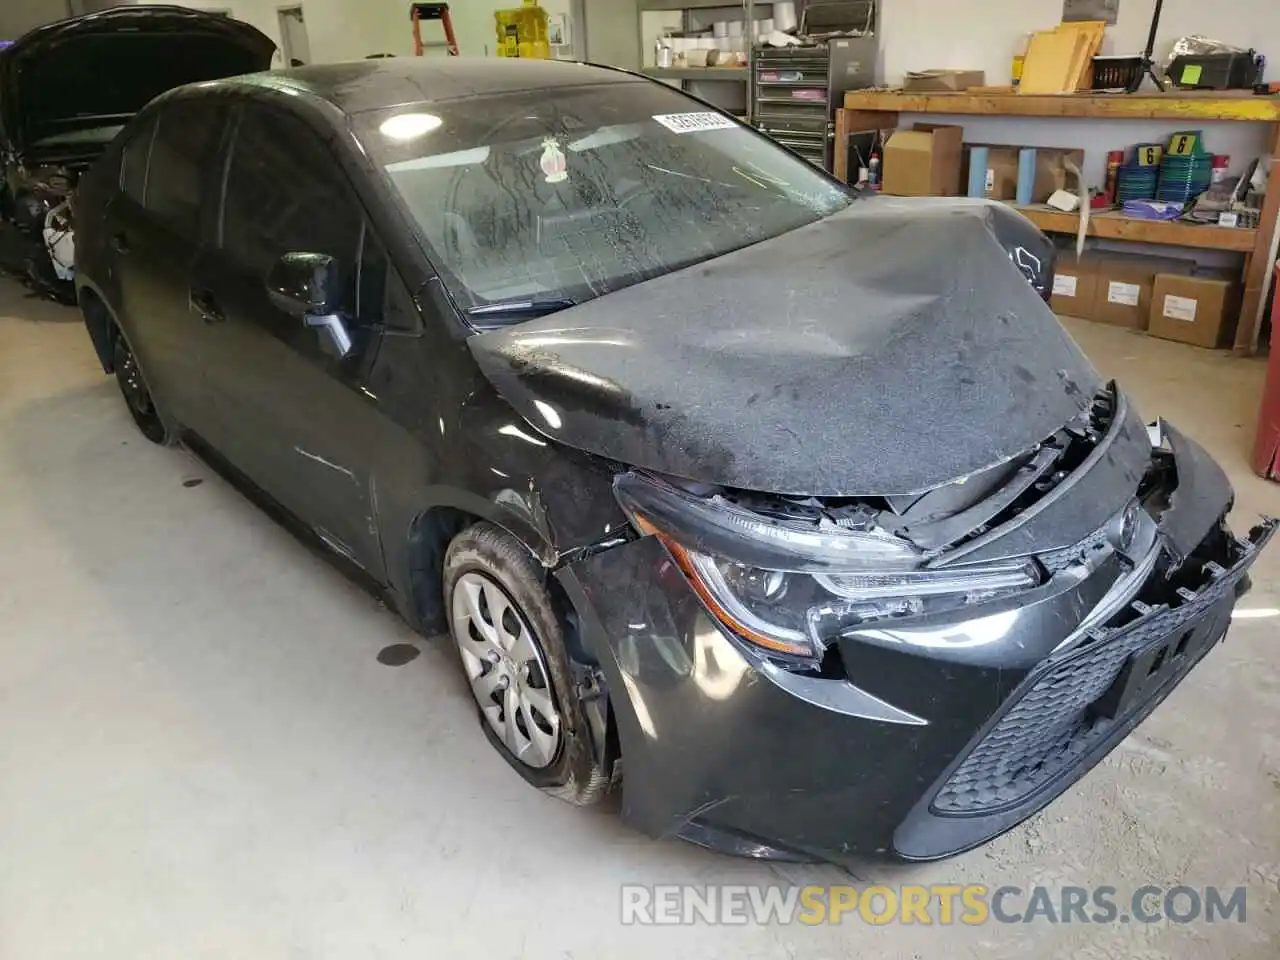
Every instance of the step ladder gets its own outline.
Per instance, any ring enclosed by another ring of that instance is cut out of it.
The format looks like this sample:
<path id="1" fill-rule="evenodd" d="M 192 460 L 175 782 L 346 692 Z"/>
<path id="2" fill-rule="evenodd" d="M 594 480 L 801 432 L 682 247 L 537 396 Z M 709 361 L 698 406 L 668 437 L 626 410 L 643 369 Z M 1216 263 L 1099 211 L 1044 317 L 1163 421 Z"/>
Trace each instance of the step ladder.
<path id="1" fill-rule="evenodd" d="M 410 4 L 410 9 L 414 42 L 415 56 L 423 56 L 427 48 L 447 48 L 449 55 L 454 56 L 460 55 L 449 11 L 449 4 L 444 2 L 415 2 Z M 421 30 L 422 21 L 430 21 L 437 20 L 441 22 L 445 36 L 445 41 L 423 41 Z"/>

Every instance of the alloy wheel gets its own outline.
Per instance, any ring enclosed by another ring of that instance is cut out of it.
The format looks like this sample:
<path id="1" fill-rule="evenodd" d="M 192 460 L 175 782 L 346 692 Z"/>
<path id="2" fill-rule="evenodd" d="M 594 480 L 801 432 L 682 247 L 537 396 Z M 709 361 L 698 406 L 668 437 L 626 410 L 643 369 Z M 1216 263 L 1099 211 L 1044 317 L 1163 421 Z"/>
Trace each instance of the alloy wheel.
<path id="1" fill-rule="evenodd" d="M 479 572 L 466 572 L 456 582 L 451 600 L 454 635 L 473 694 L 492 730 L 515 758 L 532 768 L 546 768 L 556 759 L 562 740 L 561 719 L 550 688 L 544 655 L 525 615 L 496 582 Z"/>

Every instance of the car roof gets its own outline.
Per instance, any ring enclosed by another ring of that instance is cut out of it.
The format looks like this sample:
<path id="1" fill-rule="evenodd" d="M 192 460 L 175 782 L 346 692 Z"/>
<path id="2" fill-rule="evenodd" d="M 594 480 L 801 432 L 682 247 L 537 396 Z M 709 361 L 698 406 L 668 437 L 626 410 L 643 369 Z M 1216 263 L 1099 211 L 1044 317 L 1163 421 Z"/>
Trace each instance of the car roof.
<path id="1" fill-rule="evenodd" d="M 621 70 L 573 61 L 541 60 L 521 58 L 441 57 L 409 57 L 376 59 L 301 67 L 230 78 L 201 85 L 206 89 L 232 89 L 249 94 L 253 88 L 296 95 L 308 95 L 327 101 L 348 114 L 409 103 L 453 100 L 534 90 L 617 83 L 648 82 L 643 78 Z"/>

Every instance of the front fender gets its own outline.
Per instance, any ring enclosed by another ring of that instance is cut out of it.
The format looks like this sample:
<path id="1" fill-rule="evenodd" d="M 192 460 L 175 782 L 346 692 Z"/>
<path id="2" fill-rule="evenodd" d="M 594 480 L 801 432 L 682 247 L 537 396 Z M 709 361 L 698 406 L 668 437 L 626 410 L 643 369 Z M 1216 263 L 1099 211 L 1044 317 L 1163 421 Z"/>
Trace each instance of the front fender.
<path id="1" fill-rule="evenodd" d="M 577 612 L 585 650 L 597 660 L 606 683 L 622 760 L 622 816 L 628 824 L 654 837 L 675 836 L 760 858 L 833 858 L 832 850 L 854 837 L 873 845 L 887 843 L 912 787 L 886 759 L 927 740 L 933 730 L 920 719 L 897 711 L 851 684 L 823 680 L 834 696 L 819 702 L 795 687 L 804 679 L 784 673 L 750 654 L 717 626 L 657 538 L 645 537 L 585 557 L 555 572 Z"/>

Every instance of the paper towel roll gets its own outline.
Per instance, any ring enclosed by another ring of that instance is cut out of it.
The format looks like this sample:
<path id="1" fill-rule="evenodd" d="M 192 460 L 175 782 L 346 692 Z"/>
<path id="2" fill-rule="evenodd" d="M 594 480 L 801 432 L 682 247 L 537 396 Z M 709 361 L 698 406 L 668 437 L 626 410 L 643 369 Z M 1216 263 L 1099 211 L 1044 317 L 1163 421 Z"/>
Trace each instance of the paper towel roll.
<path id="1" fill-rule="evenodd" d="M 787 32 L 797 29 L 798 23 L 795 3 L 790 0 L 772 3 L 774 28 L 780 31 Z"/>

